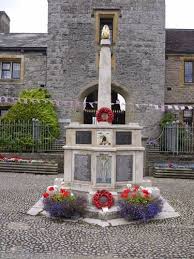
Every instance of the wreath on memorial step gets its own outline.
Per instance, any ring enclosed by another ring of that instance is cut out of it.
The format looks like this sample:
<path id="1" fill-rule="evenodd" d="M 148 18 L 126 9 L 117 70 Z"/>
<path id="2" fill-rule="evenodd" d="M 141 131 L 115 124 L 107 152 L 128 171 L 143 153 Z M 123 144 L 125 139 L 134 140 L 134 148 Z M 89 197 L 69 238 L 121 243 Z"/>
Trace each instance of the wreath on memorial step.
<path id="1" fill-rule="evenodd" d="M 105 122 L 112 123 L 113 119 L 114 119 L 114 115 L 111 109 L 110 109 L 106 107 L 104 107 L 100 108 L 98 111 L 97 109 L 96 116 L 97 122 Z"/>
<path id="2" fill-rule="evenodd" d="M 114 200 L 113 195 L 109 192 L 105 190 L 101 190 L 101 191 L 98 190 L 94 195 L 92 199 L 92 202 L 95 207 L 99 209 L 101 209 L 105 207 L 111 208 L 114 204 Z"/>

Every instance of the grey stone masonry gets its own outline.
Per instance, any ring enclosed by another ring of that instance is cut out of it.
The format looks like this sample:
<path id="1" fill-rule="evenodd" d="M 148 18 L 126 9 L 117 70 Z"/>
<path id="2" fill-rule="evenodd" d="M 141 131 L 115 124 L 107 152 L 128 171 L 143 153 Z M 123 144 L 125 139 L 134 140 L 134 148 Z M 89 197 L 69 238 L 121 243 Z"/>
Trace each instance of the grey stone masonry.
<path id="1" fill-rule="evenodd" d="M 9 33 L 10 31 L 10 19 L 7 14 L 3 11 L 0 11 L 0 33 Z"/>
<path id="2" fill-rule="evenodd" d="M 48 0 L 49 17 L 48 28 L 49 35 L 47 55 L 48 55 L 47 78 L 47 86 L 54 99 L 73 99 L 83 101 L 84 97 L 91 92 L 93 88 L 98 83 L 98 59 L 96 58 L 99 54 L 99 46 L 96 40 L 96 23 L 95 10 L 112 11 L 119 11 L 118 26 L 118 31 L 116 41 L 112 48 L 113 55 L 115 56 L 115 68 L 112 72 L 112 88 L 124 96 L 127 104 L 126 122 L 135 121 L 146 127 L 146 134 L 149 136 L 159 121 L 162 115 L 162 111 L 156 111 L 150 108 L 143 107 L 141 110 L 134 106 L 135 103 L 146 104 L 164 104 L 165 59 L 165 0 L 105 0 L 101 1 L 95 0 L 58 0 L 54 1 Z M 61 118 L 68 116 L 66 108 L 62 107 L 59 112 Z"/>
<path id="3" fill-rule="evenodd" d="M 46 61 L 47 59 L 45 53 L 39 52 L 35 52 L 32 50 L 31 52 L 27 51 L 29 52 L 24 53 L 13 51 L 4 51 L 0 53 L 0 58 L 3 57 L 11 56 L 15 57 L 17 54 L 17 57 L 22 59 L 23 57 L 24 63 L 24 68 L 21 73 L 22 73 L 21 77 L 23 78 L 18 82 L 18 80 L 0 80 L 0 96 L 5 96 L 18 97 L 22 90 L 25 89 L 31 88 L 38 87 L 42 85 L 46 85 Z"/>

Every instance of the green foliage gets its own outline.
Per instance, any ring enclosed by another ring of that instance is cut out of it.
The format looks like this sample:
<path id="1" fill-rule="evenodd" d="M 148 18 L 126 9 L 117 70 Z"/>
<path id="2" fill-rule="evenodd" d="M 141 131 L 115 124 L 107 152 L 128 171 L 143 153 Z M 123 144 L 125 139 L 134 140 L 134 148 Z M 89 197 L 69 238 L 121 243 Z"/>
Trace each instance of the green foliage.
<path id="1" fill-rule="evenodd" d="M 65 200 L 71 202 L 72 202 L 76 200 L 76 197 L 74 196 L 70 196 L 72 195 L 64 197 L 61 193 L 57 193 L 52 196 L 52 200 L 56 202 L 61 202 Z"/>
<path id="2" fill-rule="evenodd" d="M 37 119 L 42 122 L 49 125 L 50 127 L 50 132 L 53 137 L 58 137 L 59 133 L 59 127 L 57 115 L 54 106 L 49 100 L 50 96 L 47 90 L 46 89 L 38 88 L 33 88 L 35 89 L 25 90 L 20 94 L 20 98 L 23 99 L 28 100 L 27 104 L 24 101 L 20 102 L 18 102 L 10 108 L 10 109 L 5 115 L 2 119 L 4 121 L 14 122 L 21 121 L 29 121 L 33 119 Z"/>
<path id="3" fill-rule="evenodd" d="M 152 200 L 150 198 L 140 197 L 142 196 L 138 196 L 134 198 L 129 198 L 125 201 L 129 203 L 140 204 L 146 204 L 150 202 Z"/>
<path id="4" fill-rule="evenodd" d="M 166 112 L 160 122 L 160 126 L 163 128 L 167 125 L 165 124 L 169 124 L 173 122 L 174 120 L 175 122 L 175 115 L 169 112 Z"/>

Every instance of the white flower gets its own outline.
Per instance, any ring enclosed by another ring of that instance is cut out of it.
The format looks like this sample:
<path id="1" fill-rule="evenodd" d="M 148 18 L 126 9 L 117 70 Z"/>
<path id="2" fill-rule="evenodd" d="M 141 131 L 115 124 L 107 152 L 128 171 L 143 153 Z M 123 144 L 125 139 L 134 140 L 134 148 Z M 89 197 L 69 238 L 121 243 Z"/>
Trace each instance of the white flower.
<path id="1" fill-rule="evenodd" d="M 132 184 L 127 184 L 127 188 L 129 189 L 132 188 Z"/>

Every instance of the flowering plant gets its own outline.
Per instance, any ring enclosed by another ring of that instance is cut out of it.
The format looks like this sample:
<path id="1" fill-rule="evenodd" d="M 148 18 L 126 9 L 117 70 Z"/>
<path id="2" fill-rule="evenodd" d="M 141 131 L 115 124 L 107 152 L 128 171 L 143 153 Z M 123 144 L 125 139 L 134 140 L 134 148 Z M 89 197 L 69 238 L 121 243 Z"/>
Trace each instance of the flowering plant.
<path id="1" fill-rule="evenodd" d="M 92 199 L 92 202 L 95 207 L 99 209 L 101 209 L 105 207 L 111 208 L 114 204 L 114 199 L 111 193 L 105 190 L 98 190 L 94 195 Z"/>
<path id="2" fill-rule="evenodd" d="M 108 123 L 112 123 L 113 119 L 114 119 L 114 115 L 111 109 L 110 109 L 106 107 L 104 107 L 100 108 L 99 110 L 97 110 L 96 114 L 96 118 L 98 122 L 105 122 L 107 121 Z"/>
<path id="3" fill-rule="evenodd" d="M 128 220 L 132 219 L 137 220 L 141 220 L 146 221 L 156 216 L 162 209 L 162 201 L 159 196 L 153 194 L 151 188 L 145 188 L 141 186 L 137 185 L 133 185 L 129 184 L 127 189 L 123 190 L 123 191 L 120 196 L 122 198 L 119 202 L 120 212 L 121 216 Z"/>
<path id="4" fill-rule="evenodd" d="M 54 217 L 71 218 L 77 218 L 81 216 L 85 213 L 85 208 L 87 207 L 87 203 L 85 198 L 80 196 L 77 196 L 74 194 L 69 190 L 67 190 L 63 187 L 53 186 L 49 186 L 46 191 L 43 195 L 43 200 L 44 210 L 48 212 L 50 216 Z"/>

